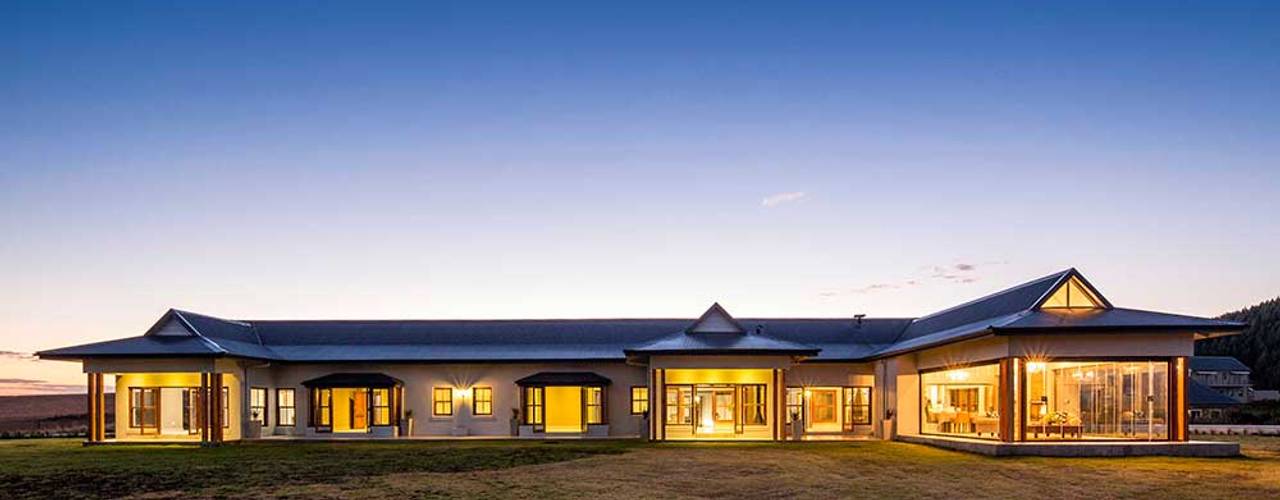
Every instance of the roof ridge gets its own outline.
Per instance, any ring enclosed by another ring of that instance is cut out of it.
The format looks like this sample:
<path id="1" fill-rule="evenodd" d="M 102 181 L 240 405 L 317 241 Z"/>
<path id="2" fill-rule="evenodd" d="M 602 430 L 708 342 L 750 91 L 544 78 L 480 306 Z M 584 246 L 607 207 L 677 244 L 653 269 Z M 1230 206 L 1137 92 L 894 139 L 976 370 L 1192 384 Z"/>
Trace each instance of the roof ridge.
<path id="1" fill-rule="evenodd" d="M 1052 278 L 1056 281 L 1067 275 L 1071 274 L 1076 268 L 1069 268 L 1069 269 L 1048 275 L 990 293 L 984 296 L 923 316 L 914 319 L 913 322 L 922 321 L 936 317 L 972 305 L 1039 283 Z"/>

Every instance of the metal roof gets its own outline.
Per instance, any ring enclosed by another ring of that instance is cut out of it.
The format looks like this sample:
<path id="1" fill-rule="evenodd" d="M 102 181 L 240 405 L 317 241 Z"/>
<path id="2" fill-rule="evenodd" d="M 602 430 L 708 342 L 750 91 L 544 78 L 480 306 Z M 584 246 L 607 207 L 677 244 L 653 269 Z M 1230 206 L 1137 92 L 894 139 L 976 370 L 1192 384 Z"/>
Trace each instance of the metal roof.
<path id="1" fill-rule="evenodd" d="M 334 373 L 301 382 L 305 387 L 320 388 L 389 388 L 404 384 L 400 379 L 381 373 Z"/>
<path id="2" fill-rule="evenodd" d="M 1192 407 L 1211 407 L 1234 406 L 1242 404 L 1239 400 L 1216 391 L 1209 387 L 1193 379 L 1188 379 L 1188 404 Z"/>
<path id="3" fill-rule="evenodd" d="M 414 362 L 470 362 L 604 360 L 625 360 L 628 353 L 641 356 L 659 353 L 773 353 L 802 355 L 816 361 L 854 361 L 874 359 L 985 335 L 1103 330 L 1232 332 L 1245 328 L 1242 323 L 1112 307 L 1091 311 L 1047 311 L 1033 308 L 1044 296 L 1073 275 L 1085 280 L 1072 268 L 921 318 L 732 318 L 721 308 L 708 309 L 724 315 L 743 328 L 741 333 L 689 331 L 696 319 L 448 320 L 341 320 L 329 321 L 229 320 L 178 310 L 168 311 L 145 336 L 43 351 L 37 354 L 44 359 L 71 359 L 113 356 L 231 356 L 295 362 L 395 361 Z M 179 321 L 192 335 L 155 334 L 171 321 Z"/>
<path id="4" fill-rule="evenodd" d="M 517 380 L 516 384 L 520 386 L 605 386 L 611 384 L 611 379 L 593 372 L 540 372 Z"/>
<path id="5" fill-rule="evenodd" d="M 1252 370 L 1236 358 L 1228 356 L 1194 356 L 1189 359 L 1189 368 L 1193 371 L 1237 371 L 1248 372 Z"/>

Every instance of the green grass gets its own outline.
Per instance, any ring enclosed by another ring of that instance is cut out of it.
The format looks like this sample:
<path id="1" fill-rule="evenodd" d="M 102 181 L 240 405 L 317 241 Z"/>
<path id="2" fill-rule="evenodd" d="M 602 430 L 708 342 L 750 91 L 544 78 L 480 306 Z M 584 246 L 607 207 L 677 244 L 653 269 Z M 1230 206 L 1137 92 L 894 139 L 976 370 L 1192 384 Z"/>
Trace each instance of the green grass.
<path id="1" fill-rule="evenodd" d="M 632 443 L 617 441 L 578 443 L 506 442 L 255 442 L 209 449 L 176 445 L 131 445 L 83 447 L 78 439 L 0 441 L 0 482 L 7 496 L 37 498 L 111 497 L 149 493 L 203 492 L 219 496 L 251 493 L 262 489 L 321 483 L 335 483 L 399 473 L 431 472 L 444 473 L 499 469 L 577 459 L 595 455 L 623 453 Z"/>
<path id="2" fill-rule="evenodd" d="M 1246 457 L 1227 459 L 1151 457 L 1127 458 L 992 458 L 897 442 L 755 443 L 647 443 L 631 441 L 582 441 L 551 443 L 530 441 L 368 442 L 257 442 L 212 449 L 172 446 L 116 446 L 82 447 L 75 439 L 0 441 L 0 498 L 53 498 L 142 496 L 157 497 L 244 497 L 329 498 L 352 497 L 695 498 L 789 497 L 972 498 L 1084 497 L 1095 498 L 1280 498 L 1280 438 L 1230 436 L 1216 438 L 1242 442 Z"/>

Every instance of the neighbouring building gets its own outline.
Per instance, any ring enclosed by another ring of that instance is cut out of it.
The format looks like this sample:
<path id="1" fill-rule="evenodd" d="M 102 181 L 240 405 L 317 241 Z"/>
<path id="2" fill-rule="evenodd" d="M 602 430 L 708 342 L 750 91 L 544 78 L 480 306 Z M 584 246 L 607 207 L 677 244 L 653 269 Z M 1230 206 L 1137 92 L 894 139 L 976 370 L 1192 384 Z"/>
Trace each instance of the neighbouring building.
<path id="1" fill-rule="evenodd" d="M 206 443 L 263 438 L 387 438 L 473 436 L 566 437 L 634 437 L 661 440 L 897 439 L 996 453 L 1074 453 L 1093 448 L 1052 446 L 1062 442 L 1123 443 L 1097 453 L 1161 453 L 1194 448 L 1187 440 L 1188 363 L 1196 340 L 1240 332 L 1242 323 L 1115 307 L 1075 269 L 1065 270 L 920 318 L 736 318 L 716 303 L 697 319 L 309 321 L 230 320 L 170 309 L 142 336 L 39 352 L 40 358 L 81 361 L 89 382 L 90 442 L 185 441 Z M 115 386 L 117 426 L 109 437 L 101 422 L 107 376 Z"/>
<path id="2" fill-rule="evenodd" d="M 1250 380 L 1251 369 L 1235 358 L 1227 356 L 1194 356 L 1189 359 L 1189 405 L 1190 423 L 1226 423 L 1237 408 L 1243 404 L 1253 400 L 1253 392 Z"/>

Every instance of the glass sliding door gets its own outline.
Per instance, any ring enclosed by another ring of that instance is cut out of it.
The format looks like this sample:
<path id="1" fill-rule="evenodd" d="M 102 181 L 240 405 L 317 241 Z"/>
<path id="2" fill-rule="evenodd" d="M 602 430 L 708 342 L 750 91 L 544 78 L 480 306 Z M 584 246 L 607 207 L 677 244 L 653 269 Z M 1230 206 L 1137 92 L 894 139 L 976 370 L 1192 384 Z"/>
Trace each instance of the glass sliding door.
<path id="1" fill-rule="evenodd" d="M 940 434 L 991 439 L 998 438 L 1000 417 L 999 413 L 1001 392 L 999 363 L 921 373 L 921 434 Z"/>
<path id="2" fill-rule="evenodd" d="M 1161 440 L 1168 439 L 1169 367 L 1165 360 L 1137 361 L 1100 361 L 1026 362 L 1026 440 L 1033 440 Z"/>

